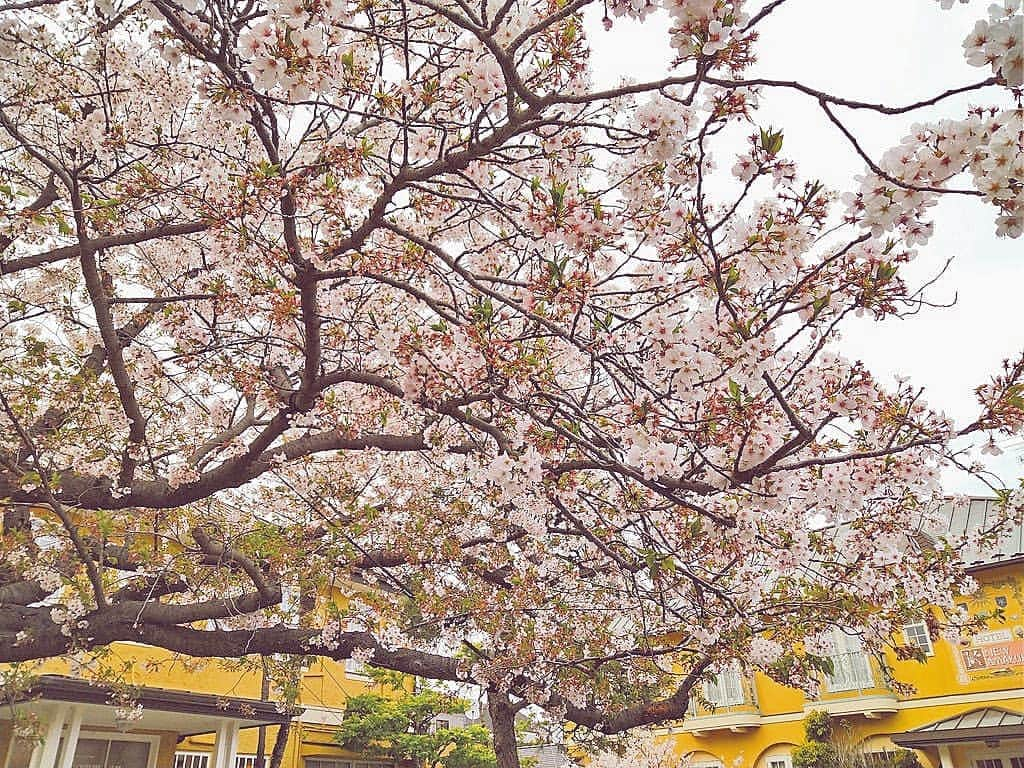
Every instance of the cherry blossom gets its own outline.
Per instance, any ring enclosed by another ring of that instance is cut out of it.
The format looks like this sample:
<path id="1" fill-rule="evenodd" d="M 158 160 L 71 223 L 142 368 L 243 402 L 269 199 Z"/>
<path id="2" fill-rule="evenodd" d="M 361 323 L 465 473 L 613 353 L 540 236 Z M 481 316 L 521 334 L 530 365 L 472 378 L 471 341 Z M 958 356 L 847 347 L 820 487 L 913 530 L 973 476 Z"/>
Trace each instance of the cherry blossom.
<path id="1" fill-rule="evenodd" d="M 850 318 L 894 319 L 927 305 L 930 294 L 904 274 L 909 261 L 941 269 L 929 247 L 937 202 L 954 193 L 991 212 L 995 236 L 1020 237 L 1024 223 L 1018 3 L 996 5 L 951 55 L 992 71 L 966 91 L 978 107 L 950 115 L 947 91 L 914 105 L 881 105 L 749 73 L 774 3 L 731 0 L 612 1 L 607 14 L 659 25 L 673 51 L 663 79 L 604 87 L 593 82 L 591 34 L 617 39 L 618 23 L 589 31 L 587 3 L 520 2 L 476 5 L 328 0 L 115 4 L 83 18 L 69 2 L 27 2 L 0 18 L 0 345 L 0 481 L 17 535 L 0 537 L 0 662 L 82 656 L 82 674 L 104 676 L 102 648 L 127 639 L 197 656 L 324 655 L 459 683 L 475 679 L 506 715 L 527 702 L 575 725 L 581 742 L 685 717 L 688 697 L 712 672 L 738 664 L 814 692 L 830 626 L 850 626 L 876 654 L 927 604 L 946 607 L 945 632 L 971 631 L 950 595 L 972 589 L 957 563 L 958 547 L 991 544 L 1023 514 L 1022 491 L 994 485 L 996 520 L 972 539 L 922 550 L 920 532 L 941 538 L 942 469 L 967 463 L 956 441 L 972 437 L 985 456 L 1024 430 L 1023 359 L 978 377 L 976 414 L 956 423 L 912 381 L 885 382 L 844 353 L 842 333 Z M 845 189 L 828 189 L 803 171 L 808 149 L 762 119 L 759 100 L 771 88 L 807 95 L 866 170 Z M 911 129 L 889 149 L 869 154 L 845 120 L 849 108 Z M 335 601 L 339 583 L 374 587 Z"/>

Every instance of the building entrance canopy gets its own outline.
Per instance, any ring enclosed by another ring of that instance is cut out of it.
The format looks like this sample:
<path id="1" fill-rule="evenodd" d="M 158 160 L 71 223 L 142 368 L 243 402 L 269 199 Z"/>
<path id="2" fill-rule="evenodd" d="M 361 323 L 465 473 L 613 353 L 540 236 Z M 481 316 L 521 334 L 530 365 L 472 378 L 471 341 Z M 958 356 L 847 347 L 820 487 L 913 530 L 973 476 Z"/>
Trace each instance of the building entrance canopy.
<path id="1" fill-rule="evenodd" d="M 978 741 L 989 742 L 1013 739 L 1024 739 L 1024 714 L 998 708 L 985 708 L 945 719 L 901 734 L 895 734 L 891 738 L 894 743 L 909 748 Z"/>
<path id="2" fill-rule="evenodd" d="M 129 717 L 116 704 L 110 687 L 75 678 L 44 674 L 19 701 L 13 703 L 14 712 L 33 712 L 43 724 L 45 736 L 42 742 L 21 755 L 15 743 L 5 768 L 105 768 L 115 763 L 122 768 L 151 768 L 155 765 L 161 734 L 172 736 L 174 743 L 187 736 L 210 733 L 216 734 L 211 768 L 234 768 L 238 733 L 243 728 L 278 725 L 289 721 L 289 715 L 279 712 L 273 703 L 255 700 L 151 687 L 132 688 L 132 702 L 142 707 Z M 130 737 L 149 734 L 149 740 Z"/>

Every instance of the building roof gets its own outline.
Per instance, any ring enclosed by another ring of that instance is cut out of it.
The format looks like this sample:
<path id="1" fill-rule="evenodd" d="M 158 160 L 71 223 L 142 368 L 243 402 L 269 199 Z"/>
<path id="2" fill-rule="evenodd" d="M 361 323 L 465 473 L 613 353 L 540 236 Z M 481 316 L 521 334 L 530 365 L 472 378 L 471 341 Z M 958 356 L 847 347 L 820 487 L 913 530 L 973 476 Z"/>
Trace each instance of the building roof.
<path id="1" fill-rule="evenodd" d="M 241 727 L 283 724 L 302 712 L 281 712 L 273 702 L 146 686 L 132 686 L 133 701 L 141 705 L 146 711 L 175 713 L 242 720 Z M 46 700 L 105 706 L 112 706 L 113 688 L 108 685 L 63 675 L 41 675 L 19 701 Z"/>
<path id="2" fill-rule="evenodd" d="M 985 530 L 993 525 L 998 513 L 995 498 L 972 497 L 964 504 L 957 504 L 950 501 L 940 507 L 939 512 L 945 522 L 945 529 L 938 534 L 953 541 L 967 533 Z M 1014 562 L 1024 562 L 1024 525 L 1018 524 L 1012 528 L 1008 536 L 1002 536 L 995 547 L 981 551 L 976 548 L 966 547 L 961 552 L 962 561 L 968 570 L 981 570 Z"/>
<path id="3" fill-rule="evenodd" d="M 902 734 L 895 734 L 891 736 L 892 741 L 900 746 L 914 747 L 961 742 L 994 740 L 1024 737 L 1024 714 L 994 707 L 989 707 L 964 713 L 920 727 Z"/>

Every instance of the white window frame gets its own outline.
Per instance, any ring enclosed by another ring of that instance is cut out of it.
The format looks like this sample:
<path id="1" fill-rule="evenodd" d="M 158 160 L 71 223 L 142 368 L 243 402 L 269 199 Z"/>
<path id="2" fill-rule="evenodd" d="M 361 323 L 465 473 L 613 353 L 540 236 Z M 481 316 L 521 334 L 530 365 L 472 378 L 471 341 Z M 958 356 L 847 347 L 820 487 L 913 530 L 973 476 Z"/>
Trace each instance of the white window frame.
<path id="1" fill-rule="evenodd" d="M 189 766 L 186 768 L 209 768 L 211 756 L 212 753 L 199 751 L 184 751 L 175 751 L 173 768 L 177 768 L 179 756 L 184 757 L 188 757 L 205 758 L 205 763 L 199 766 Z"/>
<path id="2" fill-rule="evenodd" d="M 252 753 L 245 753 L 237 754 L 236 752 L 235 763 L 235 768 L 248 768 L 250 767 L 255 768 L 256 758 L 256 754 Z"/>
<path id="3" fill-rule="evenodd" d="M 836 649 L 829 657 L 833 663 L 833 675 L 826 675 L 828 691 L 838 693 L 872 688 L 876 685 L 869 655 L 863 651 L 861 638 L 857 635 L 845 632 L 842 628 L 836 628 L 833 633 L 833 643 Z M 841 670 L 841 674 L 835 674 Z"/>
<path id="4" fill-rule="evenodd" d="M 705 682 L 704 687 L 704 695 L 708 702 L 717 707 L 725 707 L 741 705 L 746 702 L 746 695 L 744 690 L 742 673 L 737 664 L 724 669 L 715 675 L 714 680 Z M 722 686 L 725 681 L 736 684 L 733 686 Z"/>
<path id="5" fill-rule="evenodd" d="M 767 758 L 766 763 L 768 768 L 792 768 L 791 756 L 786 755 L 775 755 Z"/>
<path id="6" fill-rule="evenodd" d="M 365 671 L 367 665 L 358 659 L 348 658 L 344 660 L 344 668 L 346 676 L 356 678 L 362 680 L 367 680 L 372 679 Z"/>
<path id="7" fill-rule="evenodd" d="M 906 645 L 919 648 L 929 657 L 934 655 L 934 648 L 928 630 L 927 624 L 923 621 L 909 623 L 904 625 L 903 630 L 903 634 Z M 910 630 L 915 631 L 915 636 L 924 640 L 926 646 L 923 646 L 911 637 Z"/>

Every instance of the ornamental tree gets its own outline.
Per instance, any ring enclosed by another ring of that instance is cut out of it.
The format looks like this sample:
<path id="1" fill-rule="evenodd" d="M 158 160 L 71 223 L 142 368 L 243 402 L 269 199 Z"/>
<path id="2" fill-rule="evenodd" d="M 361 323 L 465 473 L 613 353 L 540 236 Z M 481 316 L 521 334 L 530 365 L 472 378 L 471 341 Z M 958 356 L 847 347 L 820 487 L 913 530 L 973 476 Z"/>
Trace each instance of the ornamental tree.
<path id="1" fill-rule="evenodd" d="M 408 679 L 399 674 L 369 668 L 371 679 L 380 686 L 381 693 L 367 693 L 353 697 L 346 703 L 345 716 L 334 738 L 338 744 L 361 755 L 384 758 L 403 768 L 495 768 L 496 760 L 488 730 L 479 723 L 453 727 L 438 724 L 438 719 L 448 715 L 464 715 L 470 711 L 470 701 L 451 693 L 429 688 L 409 692 Z"/>
<path id="2" fill-rule="evenodd" d="M 763 22 L 787 0 L 530 1 L 398 0 L 0 0 L 0 268 L 5 305 L 0 333 L 0 497 L 7 500 L 0 572 L 0 662 L 87 654 L 120 640 L 140 641 L 195 657 L 285 654 L 360 658 L 377 667 L 486 688 L 499 766 L 515 766 L 514 711 L 530 702 L 585 733 L 611 734 L 684 716 L 692 688 L 714 670 L 736 661 L 813 691 L 828 629 L 846 626 L 877 653 L 903 621 L 971 586 L 956 566 L 956 542 L 926 542 L 947 464 L 971 465 L 952 443 L 959 436 L 1021 434 L 1023 358 L 978 377 L 976 418 L 955 424 L 908 382 L 889 387 L 844 354 L 835 334 L 852 314 L 892 319 L 928 301 L 900 272 L 912 257 L 929 258 L 930 207 L 946 194 L 965 197 L 991 211 L 995 236 L 1022 234 L 1021 15 L 1016 0 L 991 6 L 963 43 L 978 78 L 902 106 L 854 100 L 800 83 L 750 76 Z M 862 180 L 844 193 L 801 176 L 783 132 L 758 120 L 758 97 L 775 89 L 803 94 L 867 165 Z M 621 34 L 620 16 L 659 26 L 675 51 L 662 80 L 598 87 L 588 76 L 592 39 Z M 979 106 L 923 125 L 881 157 L 868 153 L 846 121 L 851 112 L 904 117 L 966 94 Z M 356 580 L 372 585 L 347 601 L 316 600 Z M 1021 514 L 1021 491 L 997 488 L 1006 518 Z"/>

